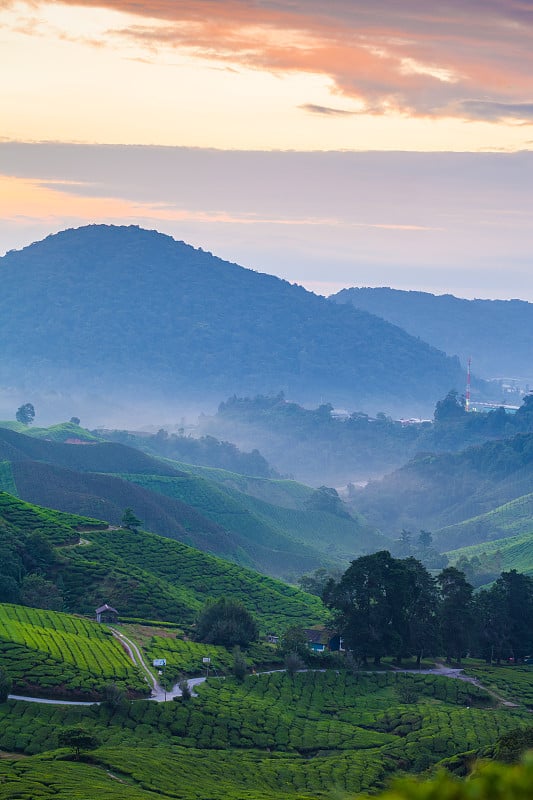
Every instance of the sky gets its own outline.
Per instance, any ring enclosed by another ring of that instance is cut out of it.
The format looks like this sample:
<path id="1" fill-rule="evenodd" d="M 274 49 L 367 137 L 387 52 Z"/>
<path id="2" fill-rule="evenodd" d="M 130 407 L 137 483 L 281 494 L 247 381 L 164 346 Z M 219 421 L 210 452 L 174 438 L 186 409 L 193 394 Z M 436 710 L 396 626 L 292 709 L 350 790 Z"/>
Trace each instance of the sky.
<path id="1" fill-rule="evenodd" d="M 533 299 L 533 0 L 452 0 L 440 5 L 421 0 L 227 0 L 102 0 L 0 1 L 0 253 L 22 247 L 53 232 L 90 223 L 135 224 L 162 231 L 242 265 L 279 276 L 325 295 L 347 286 L 389 286 L 474 297 Z"/>

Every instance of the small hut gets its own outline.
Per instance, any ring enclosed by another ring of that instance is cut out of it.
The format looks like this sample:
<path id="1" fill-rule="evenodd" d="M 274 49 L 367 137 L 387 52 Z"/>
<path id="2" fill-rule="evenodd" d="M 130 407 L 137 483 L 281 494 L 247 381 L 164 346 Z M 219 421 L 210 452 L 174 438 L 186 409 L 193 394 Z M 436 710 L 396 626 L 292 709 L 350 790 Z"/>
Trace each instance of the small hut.
<path id="1" fill-rule="evenodd" d="M 105 604 L 96 609 L 96 621 L 99 623 L 103 622 L 106 623 L 118 623 L 118 611 L 112 607 L 107 604 Z"/>

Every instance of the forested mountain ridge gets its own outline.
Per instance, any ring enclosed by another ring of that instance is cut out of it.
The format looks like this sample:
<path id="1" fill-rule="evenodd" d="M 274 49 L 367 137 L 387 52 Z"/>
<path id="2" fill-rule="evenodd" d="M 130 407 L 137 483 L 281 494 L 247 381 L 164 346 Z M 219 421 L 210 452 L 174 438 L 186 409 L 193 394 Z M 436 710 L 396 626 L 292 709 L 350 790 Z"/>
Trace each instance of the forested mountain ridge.
<path id="1" fill-rule="evenodd" d="M 446 357 L 443 353 L 367 312 L 336 304 L 282 280 L 229 263 L 168 236 L 134 227 L 94 225 L 62 232 L 0 258 L 0 345 L 3 355 L 0 371 L 0 385 L 83 393 L 89 385 L 92 395 L 119 394 L 126 403 L 128 391 L 136 391 L 135 400 L 179 398 L 205 401 L 238 392 L 252 393 L 285 390 L 300 401 L 320 400 L 327 388 L 328 399 L 336 403 L 355 398 L 368 407 L 405 408 L 421 401 L 429 407 L 450 388 L 464 386 L 464 375 L 457 359 Z"/>
<path id="2" fill-rule="evenodd" d="M 354 287 L 343 290 L 329 298 L 337 303 L 347 303 L 380 317 L 427 341 L 450 355 L 458 355 L 465 366 L 471 356 L 473 371 L 484 378 L 511 377 L 533 380 L 533 369 L 531 365 L 531 352 L 533 348 L 533 304 L 518 299 L 510 300 L 463 299 L 450 295 L 436 295 L 419 291 L 405 291 L 384 287 L 375 288 L 363 287 Z"/>

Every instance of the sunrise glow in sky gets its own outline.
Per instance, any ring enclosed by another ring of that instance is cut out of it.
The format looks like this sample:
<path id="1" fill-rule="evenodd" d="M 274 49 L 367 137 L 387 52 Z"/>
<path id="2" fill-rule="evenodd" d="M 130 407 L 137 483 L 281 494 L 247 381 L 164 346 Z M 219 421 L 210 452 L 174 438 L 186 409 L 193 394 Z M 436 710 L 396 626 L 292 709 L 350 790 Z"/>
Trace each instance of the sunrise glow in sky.
<path id="1" fill-rule="evenodd" d="M 452 0 L 443 6 L 419 0 L 286 0 L 177 0 L 82 0 L 15 2 L 0 0 L 0 252 L 23 246 L 54 231 L 91 222 L 132 223 L 159 229 L 243 265 L 279 275 L 324 293 L 349 285 L 388 285 L 470 296 L 533 298 L 532 264 L 533 106 L 533 2 L 526 0 Z"/>

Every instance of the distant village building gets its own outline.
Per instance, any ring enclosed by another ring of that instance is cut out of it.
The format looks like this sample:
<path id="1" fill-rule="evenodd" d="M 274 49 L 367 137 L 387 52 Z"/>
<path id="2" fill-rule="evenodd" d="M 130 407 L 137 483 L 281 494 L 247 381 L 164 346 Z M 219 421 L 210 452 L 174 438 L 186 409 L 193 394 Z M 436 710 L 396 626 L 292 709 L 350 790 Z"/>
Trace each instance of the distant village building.
<path id="1" fill-rule="evenodd" d="M 266 635 L 266 641 L 269 643 L 276 644 L 276 646 L 279 642 L 279 636 L 271 633 Z"/>
<path id="2" fill-rule="evenodd" d="M 106 623 L 114 623 L 118 622 L 118 611 L 112 607 L 107 604 L 105 604 L 96 609 L 96 621 L 99 623 L 103 622 Z"/>
<path id="3" fill-rule="evenodd" d="M 311 628 L 304 631 L 307 638 L 307 643 L 310 650 L 315 653 L 322 653 L 327 651 L 334 652 L 344 651 L 344 645 L 342 637 L 340 635 L 322 628 Z"/>

